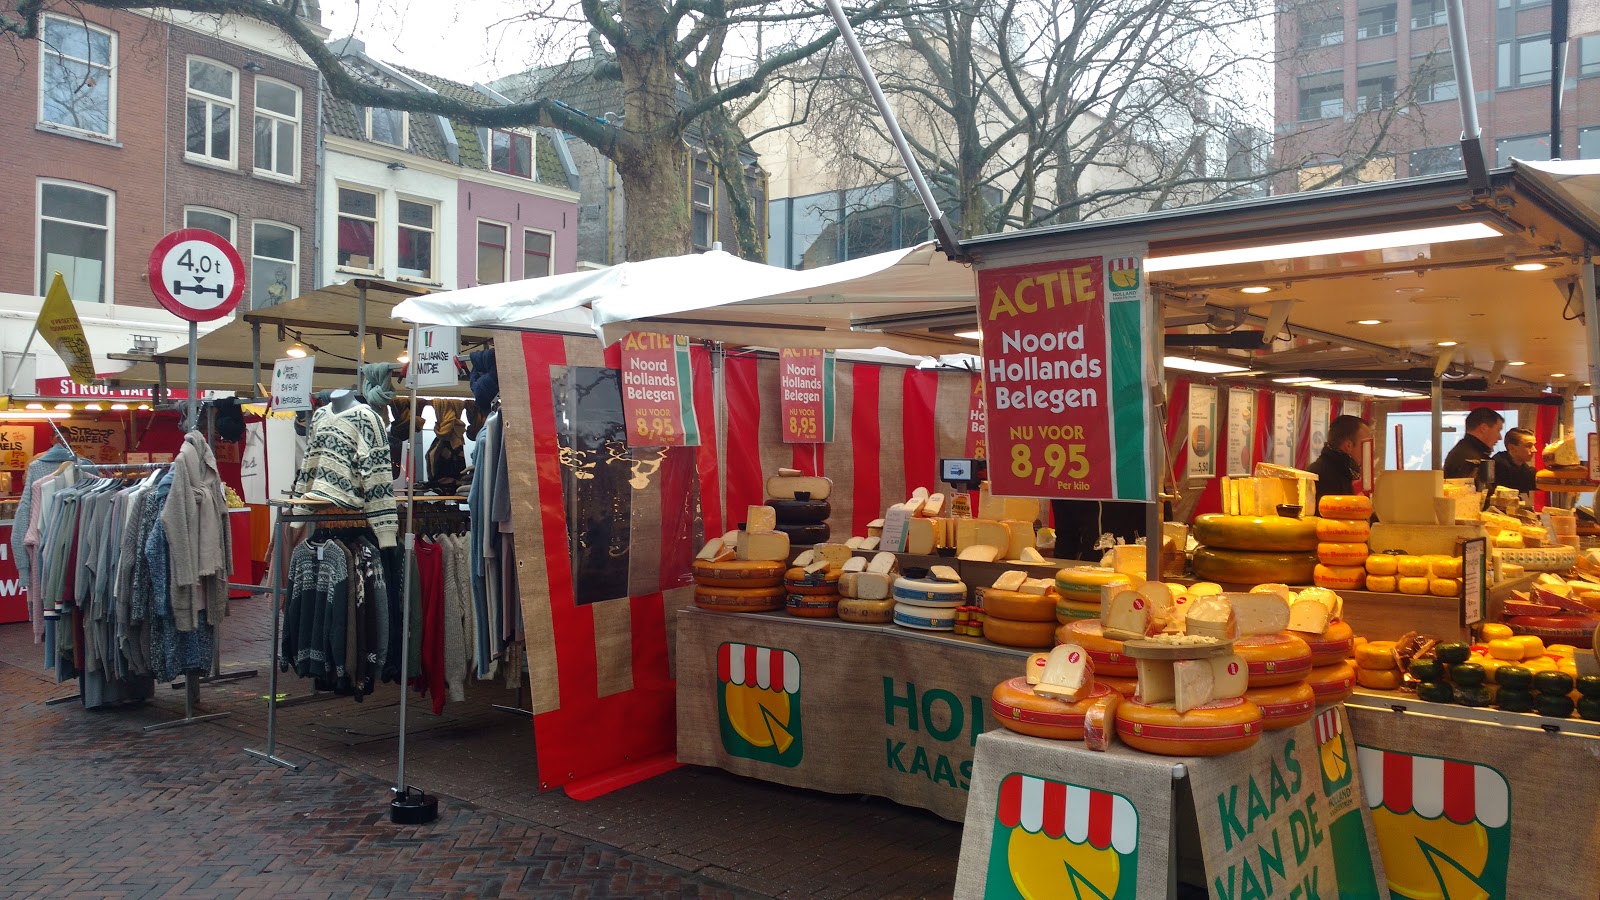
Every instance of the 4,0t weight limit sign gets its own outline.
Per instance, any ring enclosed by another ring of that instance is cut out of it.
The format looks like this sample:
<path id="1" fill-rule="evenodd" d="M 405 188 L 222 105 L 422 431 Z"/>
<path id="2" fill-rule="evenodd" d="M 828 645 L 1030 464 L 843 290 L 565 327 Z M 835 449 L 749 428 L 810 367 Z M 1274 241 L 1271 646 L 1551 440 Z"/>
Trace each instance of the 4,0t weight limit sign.
<path id="1" fill-rule="evenodd" d="M 152 291 L 162 306 L 175 315 L 191 322 L 211 321 L 228 315 L 236 308 L 242 295 L 244 268 L 242 260 L 236 249 L 223 238 L 209 231 L 190 228 L 170 233 L 158 241 L 150 257 L 148 273 Z"/>

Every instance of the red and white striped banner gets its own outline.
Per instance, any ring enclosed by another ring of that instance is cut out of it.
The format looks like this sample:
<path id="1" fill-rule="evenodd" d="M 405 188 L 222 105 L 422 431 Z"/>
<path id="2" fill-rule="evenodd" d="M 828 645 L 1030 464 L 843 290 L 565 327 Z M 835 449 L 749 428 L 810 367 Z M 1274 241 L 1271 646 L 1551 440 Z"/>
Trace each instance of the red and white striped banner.
<path id="1" fill-rule="evenodd" d="M 1021 827 L 1029 833 L 1043 832 L 1050 837 L 1065 837 L 1074 844 L 1088 843 L 1096 849 L 1114 848 L 1120 854 L 1132 853 L 1138 841 L 1138 815 L 1131 803 L 1120 795 L 1020 774 L 1011 774 L 1002 782 L 998 813 L 999 821 L 1007 827 Z"/>
<path id="2" fill-rule="evenodd" d="M 1374 808 L 1382 806 L 1399 815 L 1414 810 L 1424 818 L 1433 819 L 1443 815 L 1454 823 L 1461 824 L 1477 821 L 1490 829 L 1505 826 L 1509 815 L 1509 788 L 1504 778 L 1492 768 L 1459 761 L 1358 747 L 1358 758 L 1368 806 Z"/>
<path id="3" fill-rule="evenodd" d="M 789 651 L 737 643 L 723 643 L 718 650 L 718 667 L 719 679 L 722 683 L 751 686 L 794 694 L 800 691 L 800 668 L 797 658 Z"/>

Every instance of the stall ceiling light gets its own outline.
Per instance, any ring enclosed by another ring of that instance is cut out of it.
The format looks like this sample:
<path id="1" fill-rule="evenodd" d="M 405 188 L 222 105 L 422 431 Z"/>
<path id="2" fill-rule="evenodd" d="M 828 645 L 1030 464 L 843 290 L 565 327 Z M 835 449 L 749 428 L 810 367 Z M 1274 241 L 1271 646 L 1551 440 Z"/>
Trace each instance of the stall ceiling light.
<path id="1" fill-rule="evenodd" d="M 1563 378 L 1568 377 L 1566 373 L 1552 373 L 1551 376 L 1553 378 Z"/>
<path id="2" fill-rule="evenodd" d="M 1454 347 L 1458 345 L 1458 342 L 1454 341 L 1441 341 L 1437 343 L 1437 346 L 1445 348 Z"/>
<path id="3" fill-rule="evenodd" d="M 1500 237 L 1503 233 L 1482 222 L 1466 223 L 1364 235 L 1357 235 L 1216 251 L 1147 258 L 1145 268 L 1148 273 L 1315 256 L 1332 255 L 1411 246 Z"/>
<path id="4" fill-rule="evenodd" d="M 1509 267 L 1512 271 L 1527 272 L 1533 272 L 1545 270 L 1550 267 L 1545 263 L 1537 262 L 1516 263 Z"/>
<path id="5" fill-rule="evenodd" d="M 1511 361 L 1507 364 L 1510 366 L 1522 366 L 1526 365 L 1526 361 Z"/>
<path id="6" fill-rule="evenodd" d="M 1350 324 L 1354 324 L 1366 326 L 1374 326 L 1384 324 L 1389 320 L 1377 319 L 1367 319 L 1355 320 Z"/>
<path id="7" fill-rule="evenodd" d="M 1274 383 L 1289 384 L 1299 384 L 1319 381 L 1316 377 L 1310 376 L 1291 376 L 1272 379 Z"/>
<path id="8" fill-rule="evenodd" d="M 982 336 L 982 332 L 978 330 L 972 330 L 968 331 L 955 332 L 956 337 L 966 338 L 976 340 L 980 340 Z"/>
<path id="9" fill-rule="evenodd" d="M 1272 291 L 1272 288 L 1267 286 L 1248 286 L 1239 288 L 1239 292 L 1247 294 L 1264 294 Z"/>
<path id="10" fill-rule="evenodd" d="M 1163 361 L 1165 367 L 1175 369 L 1210 374 L 1222 374 L 1243 372 L 1247 371 L 1245 367 L 1231 365 L 1204 360 L 1166 356 Z"/>
<path id="11" fill-rule="evenodd" d="M 24 409 L 25 410 L 14 410 L 0 411 L 0 421 L 40 421 L 65 419 L 69 417 L 70 413 L 66 412 Z"/>

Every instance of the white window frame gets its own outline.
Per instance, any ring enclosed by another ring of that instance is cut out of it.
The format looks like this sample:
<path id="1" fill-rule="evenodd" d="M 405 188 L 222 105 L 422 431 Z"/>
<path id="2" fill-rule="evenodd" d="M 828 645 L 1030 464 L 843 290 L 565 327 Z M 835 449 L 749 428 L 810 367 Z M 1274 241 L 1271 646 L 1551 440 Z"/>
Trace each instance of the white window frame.
<path id="1" fill-rule="evenodd" d="M 384 217 L 385 191 L 364 185 L 353 183 L 336 182 L 334 186 L 333 207 L 335 215 L 335 231 L 333 241 L 335 267 L 337 271 L 361 274 L 376 275 L 382 272 L 383 261 L 382 250 L 385 242 Z M 339 195 L 342 190 L 349 190 L 371 195 L 374 199 L 373 237 L 373 257 L 370 268 L 361 268 L 338 262 L 339 244 L 339 220 L 347 215 L 363 221 L 369 221 L 366 217 L 343 213 L 339 204 Z"/>
<path id="2" fill-rule="evenodd" d="M 385 109 L 390 112 L 398 112 L 400 116 L 400 134 L 401 142 L 397 145 L 377 140 L 373 137 L 372 126 L 372 117 L 373 107 L 363 107 L 363 121 L 364 133 L 368 141 L 384 146 L 405 150 L 409 150 L 409 112 L 402 110 L 398 111 Z"/>
<path id="3" fill-rule="evenodd" d="M 397 280 L 411 281 L 429 284 L 442 284 L 441 262 L 442 242 L 442 203 L 436 199 L 396 194 L 395 217 L 395 275 Z M 400 235 L 405 230 L 420 232 L 425 231 L 432 235 L 431 254 L 431 271 L 425 275 L 412 275 L 401 272 Z M 430 208 L 432 212 L 430 217 L 431 227 L 426 229 L 404 223 L 401 219 L 400 203 L 412 203 Z"/>
<path id="4" fill-rule="evenodd" d="M 37 122 L 43 127 L 52 130 L 111 141 L 115 141 L 117 133 L 118 87 L 120 81 L 118 33 L 80 20 L 57 15 L 45 14 L 42 19 L 39 34 L 40 54 Z M 45 120 L 45 107 L 46 74 L 50 55 L 61 56 L 46 44 L 44 22 L 54 20 L 66 23 L 71 27 L 82 28 L 110 37 L 109 68 L 110 83 L 108 109 L 108 131 L 103 133 Z"/>
<path id="5" fill-rule="evenodd" d="M 229 243 L 237 247 L 239 242 L 238 218 L 235 214 L 219 209 L 203 206 L 189 205 L 184 207 L 184 228 L 197 227 L 189 224 L 189 217 L 191 213 L 199 213 L 218 216 L 228 220 L 230 229 Z"/>
<path id="6" fill-rule="evenodd" d="M 103 270 L 104 300 L 86 300 L 81 302 L 102 302 L 109 307 L 114 301 L 115 273 L 116 195 L 113 191 L 96 186 L 63 179 L 41 178 L 36 180 L 36 190 L 34 224 L 34 285 L 42 286 L 41 293 L 49 288 L 44 283 L 43 223 L 45 219 L 42 208 L 44 186 L 57 185 L 102 195 L 107 199 L 106 244 L 106 258 Z M 83 226 L 87 223 L 58 220 Z"/>
<path id="7" fill-rule="evenodd" d="M 505 283 L 511 281 L 512 235 L 516 232 L 511 223 L 487 218 L 477 218 L 474 225 L 473 285 L 490 283 L 481 281 L 479 275 L 481 268 L 479 261 L 483 242 L 478 229 L 485 224 L 505 229 L 505 243 L 503 249 L 501 281 L 493 283 Z"/>
<path id="8" fill-rule="evenodd" d="M 250 260 L 250 276 L 252 280 L 250 294 L 250 305 L 253 310 L 268 305 L 255 296 L 253 283 L 254 267 L 259 258 L 273 263 L 288 263 L 291 267 L 290 296 L 284 299 L 291 299 L 298 294 L 299 284 L 301 249 L 301 232 L 298 227 L 280 221 L 259 219 L 251 221 Z M 291 233 L 293 242 L 293 260 L 287 260 L 257 255 L 255 240 L 260 226 L 267 226 L 284 229 Z"/>
<path id="9" fill-rule="evenodd" d="M 520 280 L 524 280 L 530 277 L 547 277 L 557 274 L 555 260 L 557 245 L 557 236 L 555 232 L 544 229 L 523 227 L 520 245 L 522 275 Z M 549 240 L 549 272 L 543 276 L 530 276 L 527 271 L 527 260 L 528 256 L 527 243 L 527 236 L 530 232 L 546 236 Z"/>
<path id="10" fill-rule="evenodd" d="M 252 164 L 254 173 L 262 177 L 296 183 L 300 181 L 301 149 L 303 140 L 304 94 L 298 86 L 282 80 L 256 76 L 253 81 L 252 96 L 253 119 L 252 124 Z M 286 174 L 271 168 L 264 169 L 255 165 L 256 134 L 254 128 L 256 118 L 266 118 L 274 124 L 271 144 L 274 165 L 278 162 L 276 158 L 276 131 L 279 124 L 288 123 L 293 125 L 295 138 L 290 173 Z M 291 118 L 279 112 L 261 107 L 258 101 L 259 88 L 264 83 L 284 88 L 293 92 L 295 99 L 295 115 Z"/>
<path id="11" fill-rule="evenodd" d="M 185 160 L 220 168 L 236 169 L 238 165 L 239 130 L 241 126 L 240 105 L 240 94 L 241 76 L 239 70 L 209 57 L 190 55 L 185 60 L 185 115 L 184 142 Z M 207 151 L 211 149 L 211 137 L 212 105 L 227 107 L 231 113 L 231 125 L 229 131 L 229 157 L 225 160 L 219 159 L 207 153 L 195 153 L 188 148 L 187 119 L 187 105 L 192 98 L 208 103 L 206 119 Z M 224 69 L 232 73 L 232 97 L 226 98 L 190 87 L 190 66 L 197 61 Z"/>

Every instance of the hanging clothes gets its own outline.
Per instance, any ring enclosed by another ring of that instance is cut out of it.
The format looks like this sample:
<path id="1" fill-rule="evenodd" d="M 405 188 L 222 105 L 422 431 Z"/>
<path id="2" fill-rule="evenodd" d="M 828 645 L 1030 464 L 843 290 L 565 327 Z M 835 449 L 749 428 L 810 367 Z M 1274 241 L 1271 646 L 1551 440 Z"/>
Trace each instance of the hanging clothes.
<path id="1" fill-rule="evenodd" d="M 429 475 L 428 485 L 444 494 L 455 494 L 460 490 L 466 465 L 464 450 L 465 425 L 462 419 L 465 404 L 459 400 L 435 400 L 430 402 L 435 414 L 434 437 L 426 455 L 427 467 Z"/>
<path id="2" fill-rule="evenodd" d="M 217 620 L 228 615 L 228 574 L 232 558 L 231 533 L 222 481 L 213 452 L 206 440 L 198 431 L 189 431 L 172 467 L 171 492 L 160 516 L 170 545 L 171 601 L 178 631 L 189 631 L 199 626 L 209 609 Z"/>

